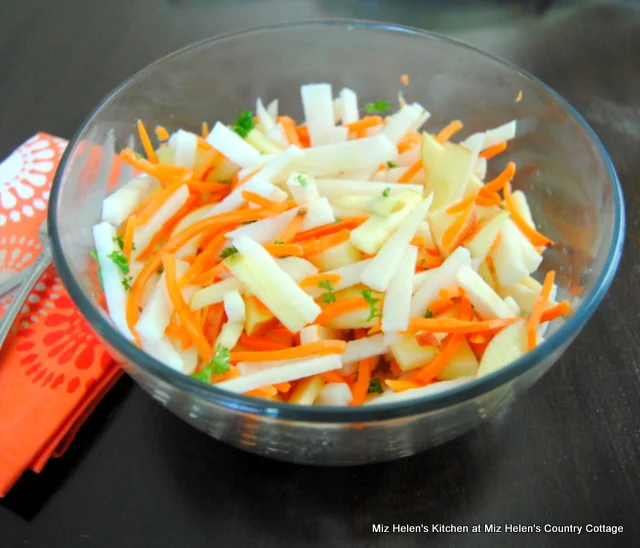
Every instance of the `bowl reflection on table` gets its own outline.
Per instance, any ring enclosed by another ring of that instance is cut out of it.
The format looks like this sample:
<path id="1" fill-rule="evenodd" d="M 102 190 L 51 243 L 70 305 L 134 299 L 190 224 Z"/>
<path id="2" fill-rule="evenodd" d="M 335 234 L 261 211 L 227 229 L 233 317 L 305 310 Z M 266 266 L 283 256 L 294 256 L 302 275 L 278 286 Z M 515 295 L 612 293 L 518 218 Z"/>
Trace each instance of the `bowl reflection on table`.
<path id="1" fill-rule="evenodd" d="M 288 461 L 327 465 L 357 464 L 394 459 L 418 452 L 461 435 L 505 406 L 539 379 L 561 355 L 594 311 L 609 286 L 619 262 L 624 230 L 624 211 L 619 183 L 606 152 L 584 120 L 548 87 L 517 68 L 460 43 L 420 31 L 387 25 L 352 22 L 314 22 L 244 31 L 201 42 L 154 63 L 123 84 L 100 105 L 69 145 L 52 190 L 49 224 L 55 262 L 65 286 L 86 319 L 136 382 L 177 415 L 214 437 L 249 451 Z M 357 91 L 361 102 L 397 97 L 401 73 L 411 75 L 410 85 L 403 90 L 407 99 L 425 105 L 433 115 L 427 126 L 435 130 L 454 118 L 464 120 L 467 134 L 516 118 L 522 120 L 518 136 L 502 159 L 491 162 L 496 172 L 510 159 L 522 167 L 513 186 L 527 191 L 535 219 L 556 244 L 546 255 L 539 274 L 555 268 L 560 283 L 559 298 L 568 298 L 576 310 L 570 319 L 553 324 L 543 345 L 498 372 L 448 392 L 395 404 L 344 408 L 296 406 L 227 393 L 169 369 L 128 342 L 113 326 L 102 309 L 87 272 L 92 241 L 91 226 L 99 220 L 101 202 L 107 192 L 106 179 L 90 169 L 96 147 L 113 131 L 116 149 L 125 148 L 139 117 L 151 127 L 161 123 L 171 131 L 182 128 L 198 132 L 202 120 L 230 122 L 259 96 L 267 100 L 279 97 L 281 110 L 301 120 L 300 85 L 311 82 L 330 82 L 336 91 L 345 86 Z M 524 99 L 514 101 L 520 90 Z"/>

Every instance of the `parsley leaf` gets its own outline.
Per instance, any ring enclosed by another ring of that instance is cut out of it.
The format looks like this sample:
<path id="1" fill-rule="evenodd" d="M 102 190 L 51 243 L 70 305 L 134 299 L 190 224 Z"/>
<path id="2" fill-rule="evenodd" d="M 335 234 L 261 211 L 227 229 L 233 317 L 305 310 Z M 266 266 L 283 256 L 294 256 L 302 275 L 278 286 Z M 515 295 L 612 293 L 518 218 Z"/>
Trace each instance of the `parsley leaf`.
<path id="1" fill-rule="evenodd" d="M 225 259 L 237 253 L 239 251 L 233 245 L 222 250 L 221 256 L 224 260 Z"/>
<path id="2" fill-rule="evenodd" d="M 334 293 L 333 294 L 334 288 L 329 280 L 322 280 L 318 282 L 318 287 L 326 290 L 322 297 L 325 304 L 330 304 L 336 302 L 336 297 Z"/>
<path id="3" fill-rule="evenodd" d="M 382 196 L 386 198 L 387 197 L 389 197 L 391 188 L 389 187 L 383 191 Z"/>
<path id="4" fill-rule="evenodd" d="M 284 242 L 279 240 L 275 240 L 274 243 L 275 244 L 284 244 Z"/>
<path id="5" fill-rule="evenodd" d="M 371 379 L 370 384 L 368 389 L 368 393 L 383 393 L 383 389 L 379 378 L 375 378 Z"/>
<path id="6" fill-rule="evenodd" d="M 306 186 L 308 185 L 308 181 L 307 180 L 302 174 L 299 174 L 296 178 L 296 179 L 299 183 L 302 186 Z"/>
<path id="7" fill-rule="evenodd" d="M 365 105 L 365 110 L 371 114 L 375 112 L 382 112 L 386 110 L 390 109 L 390 103 L 385 101 L 378 101 L 376 102 L 370 102 Z"/>
<path id="8" fill-rule="evenodd" d="M 205 382 L 210 383 L 212 375 L 222 375 L 229 371 L 230 367 L 230 356 L 229 349 L 218 343 L 215 354 L 208 365 L 199 372 L 192 375 L 195 379 Z"/>
<path id="9" fill-rule="evenodd" d="M 90 256 L 93 258 L 98 265 L 97 269 L 97 273 L 100 281 L 101 286 L 104 287 L 104 285 L 101 270 L 98 259 L 97 250 L 93 249 L 89 251 Z"/>
<path id="10" fill-rule="evenodd" d="M 366 321 L 369 321 L 375 318 L 382 318 L 380 313 L 375 305 L 380 299 L 373 297 L 371 290 L 361 290 L 361 294 L 370 307 L 370 314 Z"/>
<path id="11" fill-rule="evenodd" d="M 392 161 L 388 161 L 387 164 L 388 168 L 394 168 L 398 167 L 398 164 Z"/>
<path id="12" fill-rule="evenodd" d="M 113 238 L 113 242 L 117 244 L 121 251 L 124 247 L 124 241 L 122 236 L 121 235 L 117 235 Z"/>
<path id="13" fill-rule="evenodd" d="M 232 126 L 232 130 L 243 138 L 245 138 L 248 134 L 255 126 L 253 119 L 253 112 L 245 110 L 241 114 L 236 121 L 236 123 Z"/>
<path id="14" fill-rule="evenodd" d="M 428 319 L 433 317 L 433 311 L 429 308 L 428 307 L 425 314 L 425 318 L 427 318 Z"/>
<path id="15" fill-rule="evenodd" d="M 117 251 L 113 251 L 113 252 L 106 256 L 111 259 L 122 272 L 124 274 L 129 274 L 129 265 L 127 257 L 122 253 Z"/>
<path id="16" fill-rule="evenodd" d="M 133 281 L 133 277 L 131 276 L 124 276 L 122 280 L 122 284 L 126 291 L 127 289 L 127 291 L 131 290 L 131 284 Z"/>

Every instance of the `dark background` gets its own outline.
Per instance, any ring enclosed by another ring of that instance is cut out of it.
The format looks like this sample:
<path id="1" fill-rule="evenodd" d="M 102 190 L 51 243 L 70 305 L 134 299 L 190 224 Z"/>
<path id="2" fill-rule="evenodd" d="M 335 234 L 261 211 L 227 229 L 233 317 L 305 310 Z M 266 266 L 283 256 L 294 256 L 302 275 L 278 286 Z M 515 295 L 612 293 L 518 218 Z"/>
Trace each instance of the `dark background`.
<path id="1" fill-rule="evenodd" d="M 351 17 L 391 21 L 451 34 L 520 64 L 559 91 L 587 117 L 611 154 L 623 184 L 627 205 L 628 235 L 620 272 L 603 305 L 556 367 L 506 413 L 460 439 L 432 451 L 397 462 L 358 468 L 324 469 L 283 464 L 239 452 L 201 434 L 162 409 L 124 377 L 88 421 L 65 456 L 49 463 L 41 475 L 27 474 L 0 504 L 0 546 L 40 547 L 361 546 L 581 546 L 636 545 L 640 536 L 640 471 L 638 467 L 640 412 L 639 352 L 640 264 L 638 256 L 640 191 L 640 5 L 634 3 L 480 1 L 286 0 L 115 0 L 96 2 L 88 0 L 1 0 L 0 5 L 0 158 L 38 130 L 69 138 L 105 93 L 149 62 L 177 48 L 218 33 L 261 24 L 327 17 Z M 371 534 L 372 523 L 539 524 L 611 524 L 625 527 L 623 535 L 537 535 Z"/>

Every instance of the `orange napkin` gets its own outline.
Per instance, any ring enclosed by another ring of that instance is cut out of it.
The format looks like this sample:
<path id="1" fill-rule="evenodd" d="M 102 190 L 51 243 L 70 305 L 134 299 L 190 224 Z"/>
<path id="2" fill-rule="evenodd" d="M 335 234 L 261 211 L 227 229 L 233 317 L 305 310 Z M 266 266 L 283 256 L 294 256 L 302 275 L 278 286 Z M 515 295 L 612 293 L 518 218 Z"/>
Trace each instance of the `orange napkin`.
<path id="1" fill-rule="evenodd" d="M 0 353 L 0 497 L 4 496 L 25 470 L 41 471 L 49 458 L 61 456 L 90 412 L 118 379 L 122 372 L 97 339 L 73 304 L 52 266 L 44 273 L 29 297 Z M 36 258 L 41 248 L 36 234 L 45 217 L 50 188 L 58 162 L 67 143 L 62 139 L 39 133 L 27 141 L 0 164 L 0 275 L 4 278 L 29 266 Z M 4 314 L 14 292 L 0 297 L 0 317 Z"/>

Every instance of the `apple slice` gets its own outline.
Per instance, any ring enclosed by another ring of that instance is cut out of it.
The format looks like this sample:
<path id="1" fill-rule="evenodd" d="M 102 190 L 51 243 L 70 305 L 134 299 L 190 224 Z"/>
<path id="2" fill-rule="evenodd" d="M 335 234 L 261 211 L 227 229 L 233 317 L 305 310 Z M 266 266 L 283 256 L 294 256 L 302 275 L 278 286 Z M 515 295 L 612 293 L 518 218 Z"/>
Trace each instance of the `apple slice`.
<path id="1" fill-rule="evenodd" d="M 501 226 L 500 239 L 491 252 L 497 278 L 499 283 L 504 286 L 511 285 L 520 281 L 536 270 L 542 261 L 542 257 L 511 221 L 507 221 Z"/>
<path id="2" fill-rule="evenodd" d="M 481 360 L 478 372 L 479 377 L 490 374 L 498 370 L 521 357 L 527 353 L 527 322 L 523 320 L 507 327 L 500 331 L 489 343 Z M 538 336 L 538 345 L 543 340 Z"/>
<path id="3" fill-rule="evenodd" d="M 472 258 L 484 261 L 488 254 L 503 226 L 509 217 L 509 212 L 503 211 L 484 224 L 479 231 L 464 243 L 465 247 L 469 250 Z"/>
<path id="4" fill-rule="evenodd" d="M 318 253 L 309 256 L 308 260 L 322 272 L 329 270 L 337 269 L 361 261 L 362 257 L 360 250 L 355 247 L 349 240 Z"/>
<path id="5" fill-rule="evenodd" d="M 252 296 L 245 299 L 245 313 L 246 317 L 245 322 L 245 329 L 248 335 L 252 336 L 264 331 L 265 328 L 275 321 L 275 316 L 265 307 L 258 303 L 258 300 Z"/>
<path id="6" fill-rule="evenodd" d="M 440 352 L 437 346 L 421 346 L 416 340 L 416 336 L 409 334 L 401 337 L 390 346 L 390 350 L 394 358 L 401 370 L 406 371 L 412 370 L 427 364 L 434 360 Z"/>
<path id="7" fill-rule="evenodd" d="M 423 131 L 421 145 L 421 154 L 423 165 L 428 177 L 439 161 L 444 151 L 443 147 L 433 136 L 426 132 Z M 400 158 L 402 158 L 402 154 Z"/>
<path id="8" fill-rule="evenodd" d="M 454 380 L 461 377 L 475 376 L 477 374 L 479 365 L 475 355 L 469 346 L 466 340 L 463 340 L 458 350 L 449 363 L 436 377 L 438 380 L 445 381 Z"/>
<path id="9" fill-rule="evenodd" d="M 512 310 L 494 290 L 469 266 L 464 265 L 457 271 L 457 280 L 459 284 L 465 291 L 470 301 L 484 319 L 488 320 L 502 318 L 510 318 L 515 316 Z"/>
<path id="10" fill-rule="evenodd" d="M 320 375 L 310 376 L 299 381 L 288 400 L 288 403 L 303 405 L 312 405 L 325 385 L 324 379 Z"/>

